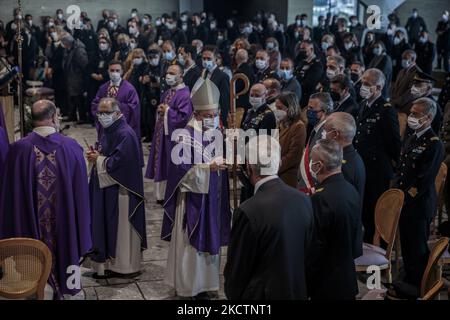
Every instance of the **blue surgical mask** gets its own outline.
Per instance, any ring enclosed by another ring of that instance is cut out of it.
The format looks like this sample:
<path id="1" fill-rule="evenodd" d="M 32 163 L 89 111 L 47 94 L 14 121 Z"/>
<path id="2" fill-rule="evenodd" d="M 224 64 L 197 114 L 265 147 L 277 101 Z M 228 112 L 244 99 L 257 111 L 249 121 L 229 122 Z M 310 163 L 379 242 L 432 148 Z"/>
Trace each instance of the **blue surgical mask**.
<path id="1" fill-rule="evenodd" d="M 406 59 L 402 59 L 401 63 L 402 67 L 406 69 L 407 68 L 411 65 L 411 62 L 410 61 Z"/>
<path id="2" fill-rule="evenodd" d="M 280 75 L 283 80 L 287 81 L 291 79 L 292 79 L 293 75 L 293 73 L 291 69 L 283 69 L 285 70 L 280 70 Z"/>
<path id="3" fill-rule="evenodd" d="M 164 53 L 164 56 L 165 60 L 170 61 L 172 61 L 175 57 L 175 53 L 171 51 Z"/>
<path id="4" fill-rule="evenodd" d="M 98 115 L 98 120 L 101 125 L 105 128 L 107 128 L 111 126 L 115 121 L 116 119 L 114 114 L 102 114 Z"/>
<path id="5" fill-rule="evenodd" d="M 378 47 L 377 47 L 373 49 L 373 54 L 377 56 L 381 55 L 382 53 L 382 49 Z"/>
<path id="6" fill-rule="evenodd" d="M 203 60 L 202 64 L 203 66 L 203 68 L 208 69 L 206 70 L 211 71 L 214 67 L 214 62 L 210 60 Z"/>

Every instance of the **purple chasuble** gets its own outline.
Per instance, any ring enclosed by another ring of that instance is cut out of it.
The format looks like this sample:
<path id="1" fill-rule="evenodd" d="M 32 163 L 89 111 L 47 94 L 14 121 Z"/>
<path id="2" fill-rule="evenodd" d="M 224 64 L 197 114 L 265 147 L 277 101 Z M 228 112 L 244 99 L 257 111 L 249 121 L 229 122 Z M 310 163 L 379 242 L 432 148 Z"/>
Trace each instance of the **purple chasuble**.
<path id="1" fill-rule="evenodd" d="M 110 81 L 102 85 L 99 89 L 96 96 L 91 105 L 91 112 L 96 120 L 96 126 L 99 137 L 100 140 L 104 130 L 98 122 L 96 115 L 100 101 L 104 98 L 114 98 L 119 102 L 121 111 L 130 127 L 135 131 L 136 135 L 140 141 L 141 137 L 140 118 L 140 102 L 139 97 L 133 85 L 126 80 L 122 80 L 118 89 L 112 90 Z M 140 145 L 141 159 L 141 167 L 144 166 L 142 148 Z"/>
<path id="2" fill-rule="evenodd" d="M 154 179 L 155 182 L 159 182 L 167 180 L 168 176 L 168 171 L 172 144 L 171 139 L 172 132 L 177 129 L 184 128 L 187 124 L 193 113 L 193 109 L 190 97 L 190 92 L 188 87 L 177 90 L 171 89 L 165 92 L 161 99 L 161 103 L 167 104 L 170 107 L 167 112 L 167 117 L 168 135 L 164 135 L 164 117 L 158 117 L 153 138 L 145 177 L 149 179 Z"/>
<path id="3" fill-rule="evenodd" d="M 33 132 L 23 139 L 11 145 L 5 162 L 4 179 L 1 184 L 0 195 L 0 239 L 4 239 L 16 237 L 24 237 L 42 240 L 50 249 L 53 257 L 52 270 L 49 282 L 54 290 L 55 298 L 61 298 L 63 294 L 75 295 L 80 289 L 67 289 L 68 267 L 74 265 L 78 265 L 80 258 L 92 248 L 87 172 L 82 147 L 74 140 L 57 133 L 44 137 Z"/>
<path id="4" fill-rule="evenodd" d="M 186 229 L 190 243 L 197 251 L 217 255 L 220 251 L 220 247 L 228 244 L 230 229 L 231 217 L 231 213 L 229 201 L 229 184 L 228 171 L 210 172 L 210 181 L 208 194 L 200 194 L 190 192 L 186 193 L 186 204 L 184 222 L 183 228 Z M 163 221 L 161 237 L 163 240 L 170 241 L 175 219 L 178 193 L 180 192 L 180 183 L 183 178 L 194 165 L 192 164 L 184 164 L 176 165 L 170 162 L 170 175 L 167 184 L 164 207 L 165 211 Z M 194 143 L 190 142 L 192 153 L 192 159 L 195 159 L 194 153 L 201 155 L 208 142 L 199 140 L 195 143 L 197 147 L 193 147 Z M 191 142 L 194 138 L 194 129 L 191 127 L 186 127 L 192 137 Z"/>
<path id="5" fill-rule="evenodd" d="M 4 128 L 0 127 L 0 186 L 1 184 L 4 176 L 3 172 L 7 154 L 9 149 L 9 142 L 7 134 Z"/>
<path id="6" fill-rule="evenodd" d="M 118 208 L 119 185 L 128 190 L 129 200 L 129 220 L 133 227 L 140 236 L 142 250 L 147 249 L 147 242 L 145 216 L 145 207 L 143 179 L 142 170 L 140 164 L 139 152 L 140 142 L 137 138 L 135 132 L 126 122 L 124 116 L 116 121 L 109 127 L 104 129 L 104 133 L 100 140 L 99 147 L 100 153 L 107 158 L 106 163 L 107 174 L 119 184 L 100 189 L 99 180 L 96 170 L 92 170 L 89 188 L 92 214 L 92 226 L 93 248 L 98 249 L 99 254 L 92 259 L 95 261 L 101 263 L 116 256 L 116 247 L 119 215 Z"/>

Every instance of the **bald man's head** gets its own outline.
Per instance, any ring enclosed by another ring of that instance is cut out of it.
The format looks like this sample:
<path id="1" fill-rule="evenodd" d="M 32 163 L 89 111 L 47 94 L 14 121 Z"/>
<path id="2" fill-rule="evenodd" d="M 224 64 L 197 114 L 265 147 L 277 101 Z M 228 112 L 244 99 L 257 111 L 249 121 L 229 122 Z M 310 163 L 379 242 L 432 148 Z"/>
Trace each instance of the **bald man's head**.
<path id="1" fill-rule="evenodd" d="M 39 100 L 33 104 L 31 112 L 33 123 L 35 127 L 44 126 L 51 126 L 56 128 L 59 126 L 59 122 L 58 118 L 57 109 L 55 105 L 52 101 L 46 100 Z"/>
<path id="2" fill-rule="evenodd" d="M 236 53 L 236 63 L 238 64 L 242 63 L 246 63 L 248 60 L 248 54 L 247 50 L 243 49 L 239 49 Z"/>
<path id="3" fill-rule="evenodd" d="M 265 97 L 267 93 L 267 90 L 263 83 L 258 83 L 254 85 L 253 85 L 250 91 L 250 96 L 253 97 Z"/>

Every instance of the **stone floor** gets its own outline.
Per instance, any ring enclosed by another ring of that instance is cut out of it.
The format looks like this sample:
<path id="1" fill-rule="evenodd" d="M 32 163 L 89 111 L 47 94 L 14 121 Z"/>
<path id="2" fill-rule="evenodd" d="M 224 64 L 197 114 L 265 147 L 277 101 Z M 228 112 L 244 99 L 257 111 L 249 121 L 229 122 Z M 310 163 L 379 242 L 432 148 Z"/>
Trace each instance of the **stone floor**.
<path id="1" fill-rule="evenodd" d="M 84 269 L 83 274 L 82 282 L 85 293 L 86 300 L 166 300 L 179 299 L 174 293 L 173 289 L 165 284 L 164 279 L 164 274 L 168 250 L 168 243 L 159 239 L 163 213 L 162 207 L 156 204 L 153 194 L 153 183 L 145 178 L 146 215 L 147 223 L 147 230 L 149 249 L 143 252 L 143 271 L 141 275 L 133 279 L 112 279 L 96 281 L 91 277 L 92 273 L 89 269 Z M 87 150 L 85 138 L 89 144 L 94 144 L 96 140 L 96 134 L 95 129 L 88 125 L 74 126 L 64 131 L 64 133 L 74 138 Z M 222 273 L 226 262 L 226 248 L 222 250 L 221 269 L 221 289 L 218 294 L 218 299 L 225 299 L 223 288 L 223 277 Z M 361 298 L 369 291 L 363 282 L 358 281 L 360 292 L 357 298 Z M 144 144 L 144 152 L 147 159 L 149 152 L 147 144 Z M 440 299 L 446 299 L 447 295 L 444 291 L 440 294 Z M 450 283 L 446 279 L 446 287 Z"/>

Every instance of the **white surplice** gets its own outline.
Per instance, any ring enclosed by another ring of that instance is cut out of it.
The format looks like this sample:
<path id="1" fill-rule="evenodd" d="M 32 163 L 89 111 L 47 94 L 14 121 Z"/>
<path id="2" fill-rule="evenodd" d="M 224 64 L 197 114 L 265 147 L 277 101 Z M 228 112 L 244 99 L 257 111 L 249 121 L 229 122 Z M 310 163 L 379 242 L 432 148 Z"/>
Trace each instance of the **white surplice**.
<path id="1" fill-rule="evenodd" d="M 93 262 L 93 267 L 99 275 L 103 275 L 105 269 L 124 274 L 132 274 L 140 271 L 142 258 L 140 236 L 129 221 L 129 193 L 125 188 L 119 185 L 118 206 L 118 225 L 115 258 L 107 261 L 106 263 L 97 263 Z M 118 184 L 106 171 L 106 164 L 107 158 L 99 155 L 96 165 L 100 187 L 101 189 Z"/>
<path id="2" fill-rule="evenodd" d="M 186 212 L 186 193 L 191 192 L 203 194 L 207 194 L 209 190 L 209 186 L 210 170 L 209 165 L 196 165 L 186 174 L 180 182 L 176 208 L 175 222 L 173 228 L 169 249 L 166 273 L 166 283 L 174 288 L 178 296 L 187 297 L 193 297 L 203 292 L 219 290 L 220 254 L 216 255 L 211 255 L 207 253 L 198 252 L 194 247 L 190 245 L 187 230 L 183 228 L 183 222 Z"/>

